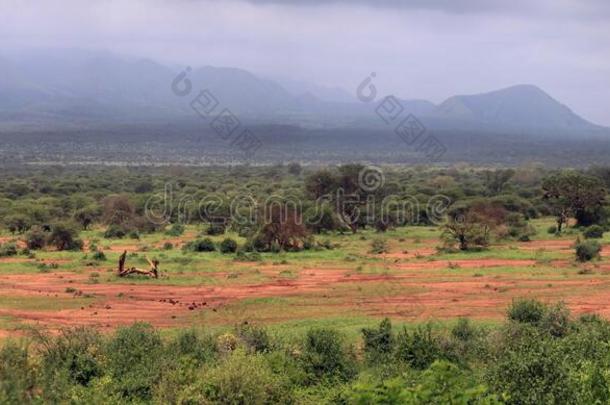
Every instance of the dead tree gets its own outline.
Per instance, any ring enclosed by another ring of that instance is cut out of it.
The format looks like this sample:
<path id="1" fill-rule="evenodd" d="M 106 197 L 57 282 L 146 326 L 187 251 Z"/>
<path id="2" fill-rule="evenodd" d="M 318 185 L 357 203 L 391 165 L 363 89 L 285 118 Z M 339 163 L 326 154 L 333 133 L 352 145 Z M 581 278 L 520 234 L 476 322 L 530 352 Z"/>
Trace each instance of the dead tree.
<path id="1" fill-rule="evenodd" d="M 158 279 L 158 269 L 159 261 L 155 260 L 151 261 L 147 256 L 146 259 L 151 266 L 151 270 L 146 270 L 140 269 L 135 267 L 125 268 L 125 262 L 127 254 L 127 251 L 123 251 L 125 252 L 120 256 L 118 267 L 118 277 L 124 277 L 133 274 L 139 274 L 153 277 Z"/>

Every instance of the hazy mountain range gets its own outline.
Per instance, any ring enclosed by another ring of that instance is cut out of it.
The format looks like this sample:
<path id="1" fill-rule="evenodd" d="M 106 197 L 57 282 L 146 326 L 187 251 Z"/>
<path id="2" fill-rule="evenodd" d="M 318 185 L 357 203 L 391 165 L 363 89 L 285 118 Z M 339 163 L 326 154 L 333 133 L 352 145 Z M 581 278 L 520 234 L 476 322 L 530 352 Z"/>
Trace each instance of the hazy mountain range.
<path id="1" fill-rule="evenodd" d="M 209 89 L 219 102 L 220 108 L 227 108 L 244 120 L 250 120 L 258 123 L 287 124 L 313 128 L 327 128 L 340 127 L 378 128 L 386 125 L 375 113 L 375 105 L 358 101 L 354 93 L 338 88 L 328 88 L 309 83 L 286 80 L 278 81 L 262 78 L 242 69 L 221 67 L 194 67 L 188 76 L 193 85 L 193 93 L 187 97 L 179 97 L 171 91 L 171 83 L 182 68 L 166 66 L 150 60 L 136 60 L 108 53 L 78 50 L 38 50 L 0 54 L 0 124 L 5 128 L 54 125 L 152 121 L 159 120 L 171 121 L 195 115 L 187 104 L 200 89 Z M 590 123 L 534 85 L 517 85 L 511 87 L 482 94 L 453 96 L 438 105 L 425 100 L 400 100 L 405 112 L 414 114 L 429 128 L 490 131 L 495 132 L 553 132 L 576 135 L 587 133 L 606 133 L 607 129 Z"/>

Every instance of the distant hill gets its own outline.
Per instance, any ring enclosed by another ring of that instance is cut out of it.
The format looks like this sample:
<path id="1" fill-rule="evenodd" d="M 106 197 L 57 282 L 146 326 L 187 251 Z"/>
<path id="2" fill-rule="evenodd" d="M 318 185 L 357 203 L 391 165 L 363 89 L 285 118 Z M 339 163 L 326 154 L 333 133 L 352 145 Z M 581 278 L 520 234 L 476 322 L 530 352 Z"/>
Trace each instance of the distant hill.
<path id="1" fill-rule="evenodd" d="M 46 128 L 56 125 L 87 125 L 92 122 L 98 126 L 107 123 L 162 121 L 173 122 L 194 117 L 187 100 L 171 93 L 171 82 L 182 68 L 168 67 L 150 60 L 141 60 L 119 56 L 106 52 L 79 50 L 51 50 L 47 49 L 0 55 L 0 128 L 37 125 Z M 193 68 L 189 77 L 195 90 L 209 89 L 218 100 L 221 108 L 228 108 L 245 121 L 250 120 L 258 124 L 293 125 L 309 128 L 381 128 L 385 125 L 375 113 L 375 106 L 357 101 L 354 96 L 345 90 L 286 80 L 284 86 L 275 81 L 259 77 L 245 70 L 236 68 L 204 66 Z M 426 100 L 400 100 L 405 112 L 414 114 L 431 130 L 470 130 L 497 133 L 514 131 L 560 133 L 576 136 L 578 131 L 600 130 L 537 87 L 530 85 L 521 85 L 482 94 L 453 96 L 437 106 Z"/>
<path id="2" fill-rule="evenodd" d="M 525 128 L 557 128 L 564 129 L 587 128 L 595 126 L 577 115 L 567 107 L 554 99 L 538 87 L 531 85 L 518 85 L 503 89 L 476 95 L 460 95 L 451 97 L 438 106 L 434 113 L 438 117 L 471 121 L 475 121 L 502 126 Z"/>

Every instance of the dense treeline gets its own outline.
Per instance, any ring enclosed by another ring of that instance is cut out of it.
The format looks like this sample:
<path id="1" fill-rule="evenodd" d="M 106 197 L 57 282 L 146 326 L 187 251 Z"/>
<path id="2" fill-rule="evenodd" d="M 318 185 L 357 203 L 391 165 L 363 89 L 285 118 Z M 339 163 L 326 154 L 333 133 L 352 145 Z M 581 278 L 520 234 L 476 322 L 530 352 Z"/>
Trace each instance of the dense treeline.
<path id="1" fill-rule="evenodd" d="M 295 339 L 245 322 L 230 330 L 213 334 L 195 330 L 182 330 L 170 337 L 163 337 L 150 325 L 139 323 L 120 328 L 110 335 L 101 335 L 95 329 L 81 328 L 67 329 L 56 335 L 32 331 L 31 338 L 5 342 L 0 350 L 0 402 L 10 404 L 35 403 L 166 403 L 193 404 L 216 403 L 234 404 L 299 403 L 374 404 L 443 403 L 484 404 L 506 403 L 519 404 L 561 403 L 582 404 L 607 403 L 609 399 L 610 324 L 591 313 L 575 320 L 563 304 L 547 305 L 531 300 L 515 300 L 508 310 L 506 322 L 496 327 L 481 327 L 464 318 L 448 328 L 426 324 L 410 328 L 393 326 L 387 318 L 376 327 L 362 329 L 359 339 L 349 339 L 333 328 L 315 327 Z"/>
<path id="2" fill-rule="evenodd" d="M 25 234 L 30 248 L 39 248 L 50 245 L 58 249 L 79 249 L 82 244 L 78 237 L 79 230 L 101 225 L 107 238 L 138 238 L 140 234 L 164 229 L 171 234 L 179 234 L 181 225 L 188 223 L 202 224 L 209 235 L 223 234 L 228 228 L 249 239 L 245 250 L 298 250 L 312 245 L 311 235 L 328 232 L 354 232 L 370 226 L 382 232 L 394 226 L 443 224 L 446 249 L 484 249 L 494 238 L 510 238 L 527 241 L 534 231 L 526 221 L 539 216 L 554 215 L 558 224 L 549 233 L 561 233 L 572 218 L 589 236 L 607 230 L 609 214 L 606 196 L 610 181 L 610 168 L 599 167 L 584 171 L 567 170 L 553 171 L 534 166 L 514 169 L 489 169 L 460 166 L 445 168 L 417 167 L 387 167 L 382 170 L 356 164 L 322 168 L 305 168 L 293 163 L 269 167 L 197 168 L 176 167 L 164 168 L 53 168 L 3 172 L 0 187 L 0 222 L 13 234 Z"/>

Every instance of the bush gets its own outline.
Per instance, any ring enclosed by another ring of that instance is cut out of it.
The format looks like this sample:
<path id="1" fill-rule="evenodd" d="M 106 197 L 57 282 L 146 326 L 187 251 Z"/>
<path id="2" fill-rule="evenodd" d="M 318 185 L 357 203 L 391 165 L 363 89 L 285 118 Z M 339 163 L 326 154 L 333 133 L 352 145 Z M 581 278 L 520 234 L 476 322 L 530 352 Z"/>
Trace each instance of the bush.
<path id="1" fill-rule="evenodd" d="M 167 353 L 169 356 L 188 357 L 194 360 L 199 365 L 210 362 L 216 358 L 217 352 L 216 341 L 211 335 L 203 335 L 194 330 L 182 330 L 170 344 L 167 349 Z"/>
<path id="2" fill-rule="evenodd" d="M 13 256 L 17 255 L 18 252 L 17 247 L 14 243 L 7 243 L 0 246 L 0 257 L 6 257 Z"/>
<path id="3" fill-rule="evenodd" d="M 216 247 L 213 241 L 209 238 L 205 238 L 203 239 L 199 239 L 188 243 L 184 245 L 183 249 L 186 250 L 196 252 L 211 252 L 216 251 Z"/>
<path id="4" fill-rule="evenodd" d="M 463 342 L 468 342 L 476 336 L 476 330 L 473 326 L 468 318 L 459 318 L 456 325 L 451 329 L 451 335 L 456 339 Z"/>
<path id="5" fill-rule="evenodd" d="M 102 341 L 98 332 L 93 329 L 82 327 L 70 329 L 65 329 L 56 337 L 40 336 L 42 364 L 42 372 L 44 379 L 46 401 L 59 402 L 68 398 L 61 398 L 61 390 L 59 386 L 63 380 L 69 384 L 87 386 L 93 379 L 102 375 L 101 352 Z"/>
<path id="6" fill-rule="evenodd" d="M 274 374 L 265 360 L 261 355 L 247 355 L 242 351 L 236 351 L 216 367 L 206 372 L 199 381 L 198 387 L 194 390 L 197 394 L 188 403 L 244 404 L 288 404 L 293 402 L 288 384 L 279 376 Z"/>
<path id="7" fill-rule="evenodd" d="M 107 370 L 113 381 L 113 388 L 123 399 L 138 401 L 150 401 L 153 389 L 161 376 L 163 347 L 159 334 L 150 325 L 143 323 L 136 323 L 131 326 L 118 329 L 105 348 L 105 354 L 107 361 Z"/>
<path id="8" fill-rule="evenodd" d="M 35 227 L 26 235 L 26 244 L 29 250 L 36 250 L 44 248 L 46 244 L 47 234 L 39 227 Z"/>
<path id="9" fill-rule="evenodd" d="M 262 261 L 262 256 L 257 252 L 252 252 L 238 251 L 234 259 L 235 261 L 242 262 L 258 262 Z"/>
<path id="10" fill-rule="evenodd" d="M 386 361 L 394 349 L 394 337 L 392 333 L 392 327 L 391 322 L 387 317 L 379 324 L 378 328 L 368 328 L 362 329 L 364 344 L 364 350 L 369 361 L 374 363 Z"/>
<path id="11" fill-rule="evenodd" d="M 103 251 L 99 250 L 98 250 L 94 252 L 92 256 L 93 260 L 100 261 L 105 261 L 107 260 L 106 256 Z"/>
<path id="12" fill-rule="evenodd" d="M 423 370 L 432 364 L 435 360 L 439 360 L 445 357 L 441 348 L 439 339 L 433 333 L 431 325 L 427 325 L 418 327 L 410 333 L 405 327 L 397 337 L 397 350 L 396 355 L 399 360 L 403 361 L 413 368 Z"/>
<path id="13" fill-rule="evenodd" d="M 179 223 L 174 223 L 170 228 L 170 229 L 165 232 L 167 235 L 176 237 L 180 236 L 184 233 L 185 229 L 184 225 L 183 225 Z"/>
<path id="14" fill-rule="evenodd" d="M 585 238 L 590 239 L 596 239 L 603 238 L 604 230 L 601 226 L 597 225 L 592 225 L 584 230 L 583 234 Z"/>
<path id="15" fill-rule="evenodd" d="M 326 378 L 333 379 L 346 380 L 350 378 L 354 375 L 354 369 L 348 357 L 343 348 L 343 340 L 337 331 L 331 329 L 320 328 L 309 330 L 306 336 L 301 360 L 304 368 L 309 377 L 310 382 L 319 381 Z"/>
<path id="16" fill-rule="evenodd" d="M 226 226 L 225 224 L 217 223 L 212 223 L 206 228 L 205 233 L 206 234 L 210 236 L 215 236 L 222 235 L 224 234 L 226 230 Z"/>
<path id="17" fill-rule="evenodd" d="M 174 245 L 170 242 L 165 242 L 163 245 L 163 250 L 172 250 L 174 247 Z"/>
<path id="18" fill-rule="evenodd" d="M 78 232 L 72 224 L 64 223 L 58 223 L 51 227 L 51 232 L 49 236 L 48 243 L 56 247 L 56 249 L 60 251 L 65 250 L 81 250 L 83 246 L 82 240 L 78 239 L 77 240 Z"/>
<path id="19" fill-rule="evenodd" d="M 230 238 L 226 238 L 221 242 L 220 247 L 220 252 L 223 253 L 234 253 L 238 250 L 237 249 L 238 246 L 236 241 Z"/>
<path id="20" fill-rule="evenodd" d="M 236 328 L 237 335 L 245 344 L 249 351 L 253 352 L 262 353 L 271 351 L 272 347 L 269 336 L 264 328 L 258 327 L 248 323 L 249 322 L 244 322 Z"/>
<path id="21" fill-rule="evenodd" d="M 556 225 L 552 225 L 547 228 L 547 233 L 550 234 L 557 234 L 558 229 Z"/>
<path id="22" fill-rule="evenodd" d="M 516 322 L 534 324 L 539 324 L 545 316 L 546 308 L 544 304 L 534 299 L 515 299 L 511 304 L 508 310 L 507 315 L 508 319 Z"/>
<path id="23" fill-rule="evenodd" d="M 376 254 L 388 253 L 389 249 L 387 243 L 385 239 L 378 238 L 371 241 L 371 247 L 370 252 Z"/>
<path id="24" fill-rule="evenodd" d="M 32 403 L 37 394 L 35 389 L 36 385 L 36 375 L 34 366 L 31 361 L 28 348 L 10 341 L 0 348 L 0 403 L 5 404 L 19 404 Z"/>
<path id="25" fill-rule="evenodd" d="M 599 257 L 601 250 L 601 245 L 596 241 L 590 240 L 586 240 L 581 242 L 577 242 L 575 249 L 576 259 L 581 262 L 591 261 L 595 258 Z"/>
<path id="26" fill-rule="evenodd" d="M 104 237 L 108 239 L 114 239 L 112 238 L 120 239 L 124 238 L 127 235 L 128 231 L 126 228 L 120 225 L 113 224 L 109 226 L 108 227 L 104 233 Z"/>

